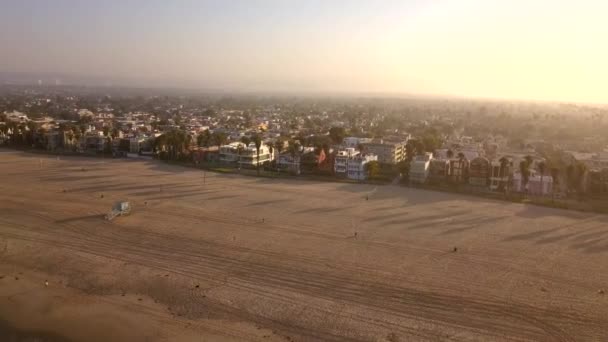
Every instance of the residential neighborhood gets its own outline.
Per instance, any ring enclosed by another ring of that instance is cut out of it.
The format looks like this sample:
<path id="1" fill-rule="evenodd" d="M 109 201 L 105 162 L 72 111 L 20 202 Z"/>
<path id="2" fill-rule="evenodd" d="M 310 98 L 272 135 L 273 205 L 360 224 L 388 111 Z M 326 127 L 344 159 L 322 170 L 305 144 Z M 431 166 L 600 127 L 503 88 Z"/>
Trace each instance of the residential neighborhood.
<path id="1" fill-rule="evenodd" d="M 58 153 L 124 158 L 149 158 L 210 168 L 232 169 L 241 172 L 254 169 L 257 175 L 265 174 L 300 177 L 319 176 L 338 181 L 344 179 L 361 182 L 389 183 L 478 193 L 521 194 L 528 196 L 558 197 L 607 194 L 608 141 L 600 135 L 592 139 L 567 139 L 569 130 L 561 125 L 559 139 L 552 138 L 547 127 L 569 120 L 580 126 L 580 119 L 566 116 L 563 109 L 546 108 L 535 104 L 518 104 L 512 118 L 499 104 L 453 103 L 458 112 L 449 116 L 434 108 L 431 115 L 393 113 L 362 100 L 339 107 L 332 103 L 300 103 L 278 98 L 275 103 L 248 99 L 245 103 L 221 98 L 203 99 L 197 97 L 82 95 L 68 89 L 11 88 L 0 99 L 0 145 Z M 474 118 L 490 116 L 490 104 L 500 110 L 494 120 L 513 127 L 522 124 L 535 128 L 528 138 L 516 131 L 502 132 L 489 121 L 484 122 Z M 404 113 L 425 105 L 431 108 L 437 103 L 398 102 Z M 595 108 L 591 117 L 602 126 L 602 117 Z M 529 107 L 535 111 L 528 119 L 524 112 Z M 545 110 L 544 118 L 536 112 Z"/>

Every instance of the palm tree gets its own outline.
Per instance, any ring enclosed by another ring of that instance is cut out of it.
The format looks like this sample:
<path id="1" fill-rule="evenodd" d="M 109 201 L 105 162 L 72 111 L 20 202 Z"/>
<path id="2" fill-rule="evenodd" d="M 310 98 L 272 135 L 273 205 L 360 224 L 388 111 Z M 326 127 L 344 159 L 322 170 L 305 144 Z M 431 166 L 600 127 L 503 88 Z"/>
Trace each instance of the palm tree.
<path id="1" fill-rule="evenodd" d="M 37 135 L 37 141 L 36 143 L 37 147 L 43 148 L 47 148 L 46 136 L 44 135 L 48 132 L 47 131 L 44 127 L 39 127 L 36 133 Z"/>
<path id="2" fill-rule="evenodd" d="M 587 171 L 587 167 L 584 163 L 580 162 L 577 162 L 575 167 L 576 171 L 576 174 L 578 189 L 581 195 L 584 191 L 585 185 L 585 175 Z"/>
<path id="3" fill-rule="evenodd" d="M 500 165 L 499 173 L 500 181 L 499 188 L 502 192 L 502 190 L 506 190 L 506 188 L 508 181 L 506 183 L 503 179 L 507 174 L 507 168 L 509 165 L 509 161 L 506 157 L 502 157 L 499 159 Z"/>
<path id="4" fill-rule="evenodd" d="M 226 143 L 227 139 L 225 133 L 221 132 L 214 132 L 211 138 L 211 139 L 213 142 L 213 144 L 218 146 L 218 151 L 219 153 L 219 148 Z"/>
<path id="5" fill-rule="evenodd" d="M 112 131 L 111 135 L 112 139 L 115 139 L 119 137 L 120 133 L 118 129 L 119 128 L 113 128 Z"/>
<path id="6" fill-rule="evenodd" d="M 274 148 L 277 152 L 277 154 L 280 158 L 280 155 L 284 147 L 284 143 L 282 139 L 281 141 L 280 139 L 274 142 Z M 280 170 L 278 167 L 278 159 L 279 158 L 275 159 L 275 163 L 277 170 L 281 171 Z"/>
<path id="7" fill-rule="evenodd" d="M 168 138 L 166 133 L 160 135 L 154 139 L 153 144 L 153 149 L 159 154 L 159 158 L 163 156 L 159 152 L 163 152 L 168 144 Z"/>
<path id="8" fill-rule="evenodd" d="M 207 129 L 202 132 L 199 133 L 197 137 L 197 143 L 199 147 L 209 147 L 209 146 L 211 142 L 211 137 L 210 133 L 208 129 Z"/>
<path id="9" fill-rule="evenodd" d="M 105 139 L 106 141 L 104 153 L 105 154 L 111 154 L 112 152 L 112 141 L 111 137 L 107 136 L 106 137 Z"/>
<path id="10" fill-rule="evenodd" d="M 255 145 L 257 158 L 257 164 L 256 162 L 257 168 L 257 173 L 259 177 L 260 171 L 260 167 L 259 169 L 260 163 L 260 151 L 262 143 L 262 140 L 260 135 L 256 134 L 253 138 L 253 141 Z"/>
<path id="11" fill-rule="evenodd" d="M 300 157 L 299 156 L 301 149 L 301 145 L 296 141 L 291 141 L 289 145 L 288 149 L 292 157 L 292 160 L 295 167 L 296 164 L 296 159 Z M 297 162 L 297 167 L 294 171 L 299 174 L 299 162 Z"/>
<path id="12" fill-rule="evenodd" d="M 283 151 L 284 147 L 284 141 L 282 140 L 278 140 L 274 143 L 274 147 L 276 151 L 277 149 L 277 154 L 279 154 Z"/>
<path id="13" fill-rule="evenodd" d="M 237 164 L 238 162 L 238 169 L 240 173 L 241 167 L 241 155 L 244 149 L 243 145 L 239 144 L 237 148 L 238 159 Z"/>
<path id="14" fill-rule="evenodd" d="M 268 148 L 271 159 L 275 160 L 274 159 L 274 154 L 273 156 L 274 150 L 274 148 L 272 144 L 268 144 Z"/>
<path id="15" fill-rule="evenodd" d="M 79 149 L 79 147 L 80 139 L 82 135 L 80 129 L 74 128 L 73 127 L 72 131 L 74 135 L 74 140 L 75 138 L 76 143 L 73 147 L 73 150 Z"/>
<path id="16" fill-rule="evenodd" d="M 566 178 L 568 190 L 569 192 L 573 190 L 576 186 L 577 180 L 576 173 L 576 169 L 574 165 L 575 164 L 571 164 L 567 166 L 566 171 Z"/>
<path id="17" fill-rule="evenodd" d="M 74 136 L 74 134 L 72 130 L 69 130 L 65 132 L 65 136 L 67 137 L 68 143 L 71 147 L 73 142 Z"/>
<path id="18" fill-rule="evenodd" d="M 527 186 L 529 179 L 529 165 L 527 161 L 528 160 L 522 160 L 519 165 L 520 169 L 521 179 L 521 189 L 523 190 L 527 190 Z"/>
<path id="19" fill-rule="evenodd" d="M 35 122 L 29 121 L 26 125 L 27 130 L 24 130 L 28 132 L 27 133 L 25 137 L 26 139 L 26 143 L 30 146 L 34 144 L 34 137 L 36 130 L 37 126 Z"/>
<path id="20" fill-rule="evenodd" d="M 251 142 L 251 139 L 249 137 L 245 136 L 242 136 L 244 137 L 240 137 L 242 138 L 240 139 L 243 144 L 245 144 L 246 147 L 248 147 Z"/>
<path id="21" fill-rule="evenodd" d="M 555 193 L 555 189 L 556 187 L 559 183 L 559 179 L 560 169 L 556 167 L 552 167 L 550 170 L 551 176 L 553 180 L 553 189 L 552 193 Z"/>
<path id="22" fill-rule="evenodd" d="M 8 122 L 5 126 L 6 133 L 9 137 L 9 140 L 11 144 L 15 144 L 16 138 L 17 124 L 13 122 Z M 10 130 L 10 135 L 9 133 Z"/>
<path id="23" fill-rule="evenodd" d="M 364 148 L 363 144 L 359 143 L 357 145 L 357 150 L 359 150 L 362 154 L 364 149 Z"/>
<path id="24" fill-rule="evenodd" d="M 543 195 L 543 178 L 545 173 L 546 167 L 546 165 L 544 161 L 542 161 L 538 163 L 538 170 L 540 174 L 540 181 L 541 195 Z"/>
<path id="25" fill-rule="evenodd" d="M 446 153 L 447 159 L 452 159 L 454 155 L 454 152 L 450 149 L 448 149 Z"/>
<path id="26" fill-rule="evenodd" d="M 187 151 L 191 151 L 191 147 L 193 140 L 192 134 L 186 133 L 184 143 L 186 150 Z"/>

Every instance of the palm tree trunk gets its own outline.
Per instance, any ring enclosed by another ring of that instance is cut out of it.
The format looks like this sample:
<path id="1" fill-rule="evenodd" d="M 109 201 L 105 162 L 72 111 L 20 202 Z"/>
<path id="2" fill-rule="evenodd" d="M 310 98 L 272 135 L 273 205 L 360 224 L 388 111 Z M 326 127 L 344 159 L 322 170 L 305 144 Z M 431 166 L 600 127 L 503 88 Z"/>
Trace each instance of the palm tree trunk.
<path id="1" fill-rule="evenodd" d="M 259 155 L 259 149 L 257 152 L 257 174 L 259 177 L 260 173 L 260 167 L 259 160 L 260 162 Z"/>
<path id="2" fill-rule="evenodd" d="M 543 174 L 541 174 L 540 183 L 540 190 L 541 196 L 544 196 L 543 181 Z"/>

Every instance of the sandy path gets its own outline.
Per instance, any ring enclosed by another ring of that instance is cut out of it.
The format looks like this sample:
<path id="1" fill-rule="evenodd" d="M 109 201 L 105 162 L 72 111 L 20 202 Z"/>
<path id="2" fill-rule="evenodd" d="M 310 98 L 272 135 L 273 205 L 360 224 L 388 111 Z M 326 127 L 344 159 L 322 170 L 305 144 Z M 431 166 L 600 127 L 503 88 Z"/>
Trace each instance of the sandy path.
<path id="1" fill-rule="evenodd" d="M 200 171 L 151 162 L 43 157 L 0 150 L 0 248 L 1 252 L 0 317 L 18 328 L 52 332 L 76 340 L 88 340 L 86 325 L 99 316 L 105 327 L 121 326 L 112 340 L 184 341 L 204 339 L 211 340 L 380 341 L 384 340 L 419 341 L 453 340 L 458 341 L 518 340 L 525 341 L 608 341 L 608 298 L 597 291 L 608 288 L 608 217 L 477 199 L 463 196 L 395 187 L 261 179 L 206 173 L 204 180 Z M 117 199 L 128 199 L 136 206 L 133 215 L 108 222 L 101 217 Z M 36 296 L 17 294 L 26 283 Z M 9 314 L 14 306 L 23 312 L 22 316 Z M 50 278 L 54 279 L 48 287 L 42 283 Z M 44 303 L 44 310 L 30 303 Z M 77 316 L 69 312 L 87 312 Z"/>

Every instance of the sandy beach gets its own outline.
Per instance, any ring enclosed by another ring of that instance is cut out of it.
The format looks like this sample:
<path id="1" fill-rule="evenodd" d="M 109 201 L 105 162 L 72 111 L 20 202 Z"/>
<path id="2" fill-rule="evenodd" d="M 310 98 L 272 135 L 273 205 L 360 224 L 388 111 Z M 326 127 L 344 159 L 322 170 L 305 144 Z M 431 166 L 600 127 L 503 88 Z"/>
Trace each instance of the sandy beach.
<path id="1" fill-rule="evenodd" d="M 46 156 L 0 149 L 0 334 L 23 340 L 32 335 L 47 341 L 567 341 L 608 341 L 608 285 L 608 216 L 486 200 L 467 196 L 400 187 L 247 177 L 207 172 L 149 161 Z M 118 200 L 129 200 L 133 206 L 132 214 L 109 221 L 103 217 Z"/>

